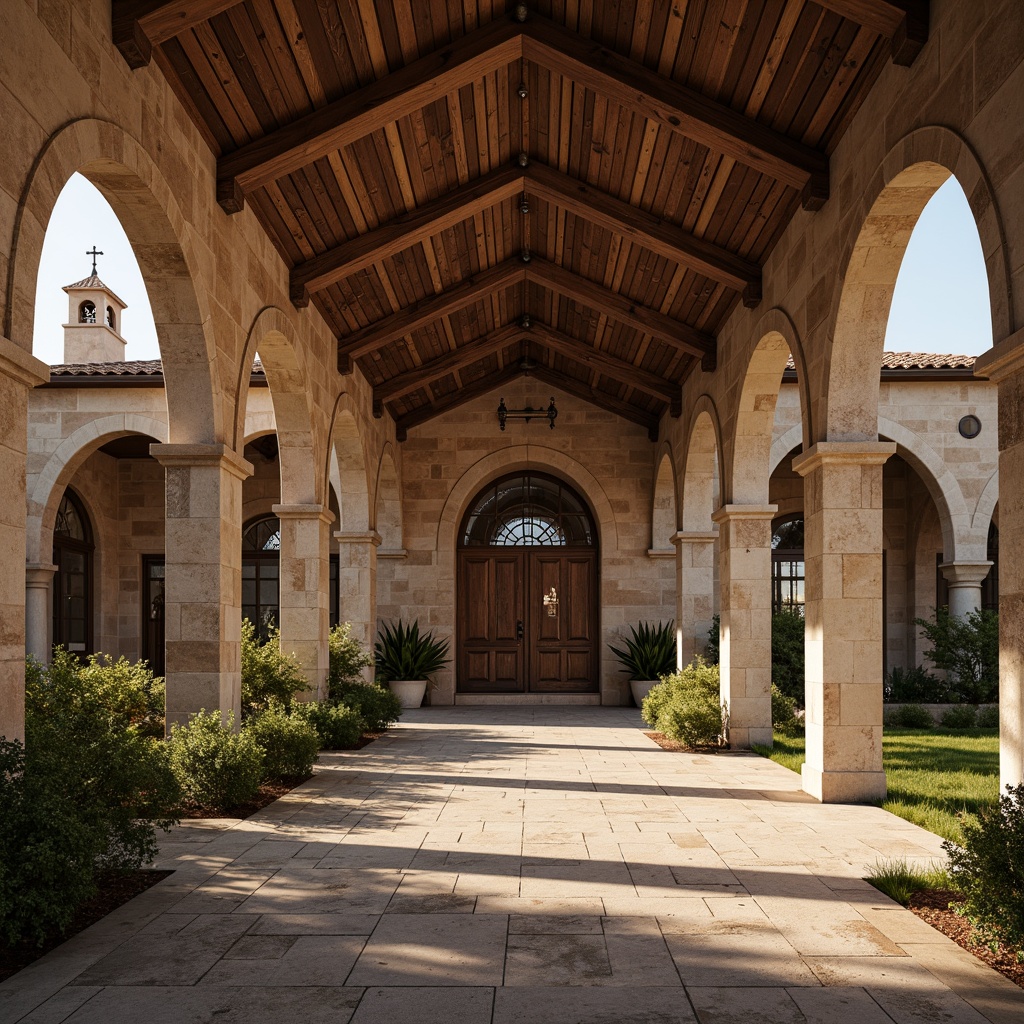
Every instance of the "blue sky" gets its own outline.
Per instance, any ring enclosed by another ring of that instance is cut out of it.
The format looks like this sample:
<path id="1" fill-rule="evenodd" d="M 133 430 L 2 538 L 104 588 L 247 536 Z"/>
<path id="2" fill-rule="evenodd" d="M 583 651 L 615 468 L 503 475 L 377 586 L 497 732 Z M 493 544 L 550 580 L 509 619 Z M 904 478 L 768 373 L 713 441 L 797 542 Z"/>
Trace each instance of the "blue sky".
<path id="1" fill-rule="evenodd" d="M 885 346 L 887 350 L 966 354 L 979 354 L 991 346 L 991 322 L 988 293 L 980 242 L 965 196 L 953 177 L 934 194 L 914 230 L 899 276 L 891 310 Z M 37 285 L 34 354 L 52 364 L 63 359 L 63 328 L 69 308 L 62 287 L 89 275 L 92 259 L 84 254 L 95 245 L 105 253 L 97 260 L 100 278 L 128 304 L 121 323 L 128 359 L 148 359 L 160 356 L 146 289 L 128 241 L 114 213 L 98 191 L 84 178 L 75 174 L 60 195 L 46 233 Z"/>

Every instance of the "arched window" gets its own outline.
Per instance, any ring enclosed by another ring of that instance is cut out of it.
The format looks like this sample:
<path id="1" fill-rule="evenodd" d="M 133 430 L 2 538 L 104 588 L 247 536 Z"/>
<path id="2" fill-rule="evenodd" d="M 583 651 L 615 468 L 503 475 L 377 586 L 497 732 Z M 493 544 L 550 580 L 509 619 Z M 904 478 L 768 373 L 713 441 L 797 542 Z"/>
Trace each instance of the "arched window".
<path id="1" fill-rule="evenodd" d="M 591 515 L 584 501 L 569 486 L 554 478 L 535 473 L 518 473 L 501 479 L 481 492 L 465 516 L 459 542 L 465 547 L 498 546 L 565 546 L 594 547 L 596 533 Z"/>
<path id="2" fill-rule="evenodd" d="M 778 520 L 774 523 L 771 541 L 772 553 L 772 614 L 782 611 L 791 611 L 802 615 L 804 610 L 804 585 L 805 577 L 804 554 L 804 521 L 802 515 Z"/>
<path id="3" fill-rule="evenodd" d="M 53 562 L 57 567 L 53 588 L 53 643 L 79 654 L 90 653 L 92 646 L 92 607 L 91 590 L 92 558 L 94 547 L 92 530 L 80 499 L 67 488 L 58 508 L 53 537 Z"/>
<path id="4" fill-rule="evenodd" d="M 91 301 L 87 300 L 81 303 L 79 311 L 79 322 L 85 324 L 96 324 L 96 309 L 95 304 Z"/>
<path id="5" fill-rule="evenodd" d="M 106 306 L 106 325 L 110 328 L 116 331 L 116 320 L 114 311 L 111 306 Z"/>
<path id="6" fill-rule="evenodd" d="M 278 517 L 268 515 L 250 521 L 242 531 L 242 615 L 253 623 L 262 639 L 266 639 L 271 629 L 279 624 L 279 587 L 281 535 Z"/>

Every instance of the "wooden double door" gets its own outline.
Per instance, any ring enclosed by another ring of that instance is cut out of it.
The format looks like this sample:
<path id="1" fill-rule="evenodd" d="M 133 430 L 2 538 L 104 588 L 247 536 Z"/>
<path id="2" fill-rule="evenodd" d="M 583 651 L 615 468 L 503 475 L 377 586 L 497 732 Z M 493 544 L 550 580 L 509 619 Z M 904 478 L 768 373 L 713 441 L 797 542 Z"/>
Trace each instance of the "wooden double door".
<path id="1" fill-rule="evenodd" d="M 460 550 L 458 558 L 458 635 L 457 690 L 469 693 L 597 693 L 597 558 L 594 549 L 528 547 Z"/>

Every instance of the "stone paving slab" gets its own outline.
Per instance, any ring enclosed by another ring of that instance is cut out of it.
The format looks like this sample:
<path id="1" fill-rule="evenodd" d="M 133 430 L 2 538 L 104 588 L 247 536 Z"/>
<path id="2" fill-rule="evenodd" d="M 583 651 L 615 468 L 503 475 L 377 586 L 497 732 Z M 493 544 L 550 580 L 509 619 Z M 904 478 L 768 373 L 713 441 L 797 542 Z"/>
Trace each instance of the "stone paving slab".
<path id="1" fill-rule="evenodd" d="M 865 883 L 862 876 L 880 858 L 904 856 L 923 865 L 942 857 L 940 839 L 875 807 L 820 806 L 800 791 L 798 776 L 757 756 L 666 753 L 643 736 L 638 713 L 628 709 L 537 707 L 426 709 L 408 713 L 399 728 L 362 751 L 325 755 L 313 779 L 248 820 L 188 821 L 164 838 L 157 865 L 175 873 L 0 987 L 0 1019 L 6 1024 L 84 1024 L 295 1021 L 364 1024 L 735 1024 L 1018 1024 L 1024 1020 L 1024 992 Z"/>

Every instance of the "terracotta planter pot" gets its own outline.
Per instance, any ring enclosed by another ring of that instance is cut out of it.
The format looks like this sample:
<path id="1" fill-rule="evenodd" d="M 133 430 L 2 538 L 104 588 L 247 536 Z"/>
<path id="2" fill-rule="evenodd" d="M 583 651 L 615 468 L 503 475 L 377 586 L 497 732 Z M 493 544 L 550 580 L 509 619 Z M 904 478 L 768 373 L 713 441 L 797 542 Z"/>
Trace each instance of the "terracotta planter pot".
<path id="1" fill-rule="evenodd" d="M 633 699 L 637 707 L 641 707 L 643 699 L 646 697 L 651 688 L 659 683 L 660 679 L 648 680 L 639 680 L 631 679 L 630 683 Z"/>
<path id="2" fill-rule="evenodd" d="M 391 690 L 399 699 L 402 708 L 419 708 L 423 701 L 427 685 L 427 680 L 391 680 L 388 684 Z"/>

